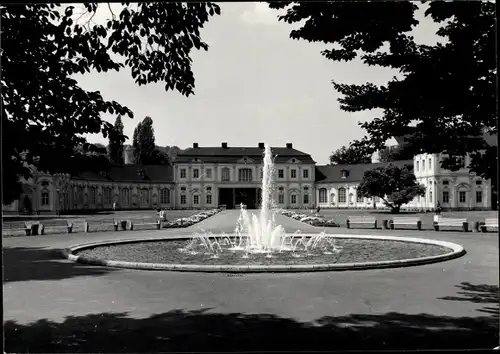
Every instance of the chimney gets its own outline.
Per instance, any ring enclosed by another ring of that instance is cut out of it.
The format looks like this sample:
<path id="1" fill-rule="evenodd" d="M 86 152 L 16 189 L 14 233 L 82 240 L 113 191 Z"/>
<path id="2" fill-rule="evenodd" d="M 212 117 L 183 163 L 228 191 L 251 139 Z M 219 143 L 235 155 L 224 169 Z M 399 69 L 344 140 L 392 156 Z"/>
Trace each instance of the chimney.
<path id="1" fill-rule="evenodd" d="M 193 148 L 198 148 L 198 143 L 193 143 Z"/>
<path id="2" fill-rule="evenodd" d="M 134 152 L 133 147 L 129 146 L 126 146 L 123 152 L 124 158 L 124 164 L 133 164 L 134 162 Z"/>
<path id="3" fill-rule="evenodd" d="M 294 148 L 293 147 L 292 143 L 287 143 L 286 146 L 286 148 L 290 149 Z"/>
<path id="4" fill-rule="evenodd" d="M 223 148 L 227 148 L 227 142 L 222 142 L 221 147 Z"/>
<path id="5" fill-rule="evenodd" d="M 264 149 L 265 148 L 264 143 L 260 142 L 262 143 L 258 143 L 258 147 L 261 149 Z"/>

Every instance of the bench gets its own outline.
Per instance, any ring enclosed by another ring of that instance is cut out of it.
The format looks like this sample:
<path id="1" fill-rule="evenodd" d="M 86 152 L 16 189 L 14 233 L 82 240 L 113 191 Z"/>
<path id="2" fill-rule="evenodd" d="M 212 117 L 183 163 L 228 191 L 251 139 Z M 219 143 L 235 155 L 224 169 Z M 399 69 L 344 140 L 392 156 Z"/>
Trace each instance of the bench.
<path id="1" fill-rule="evenodd" d="M 103 219 L 99 220 L 84 220 L 84 230 L 85 232 L 94 231 L 106 231 L 111 230 L 118 231 L 118 221 L 115 219 Z"/>
<path id="2" fill-rule="evenodd" d="M 498 218 L 486 218 L 484 223 L 485 224 L 480 226 L 482 232 L 487 232 L 492 230 L 498 231 Z"/>
<path id="3" fill-rule="evenodd" d="M 45 220 L 41 222 L 40 223 L 40 235 L 44 235 L 47 230 L 51 232 L 49 233 L 55 232 L 53 233 L 58 232 L 71 233 L 72 231 L 73 225 L 70 221 L 64 220 Z"/>
<path id="4" fill-rule="evenodd" d="M 128 229 L 131 231 L 139 229 L 139 228 L 144 229 L 148 228 L 153 227 L 159 230 L 161 227 L 162 223 L 160 219 L 156 218 L 135 218 L 131 219 L 127 220 L 128 225 Z"/>
<path id="5" fill-rule="evenodd" d="M 27 236 L 31 235 L 31 224 L 28 223 L 23 221 L 14 221 L 10 222 L 7 222 L 3 223 L 2 228 L 2 235 L 12 235 L 23 234 Z"/>
<path id="6" fill-rule="evenodd" d="M 394 230 L 396 229 L 396 226 L 416 226 L 417 230 L 421 230 L 421 221 L 419 217 L 393 217 L 390 224 L 391 229 Z"/>
<path id="7" fill-rule="evenodd" d="M 466 218 L 438 218 L 434 223 L 434 227 L 435 231 L 439 231 L 441 227 L 457 228 L 461 228 L 464 232 L 468 232 L 468 222 Z"/>
<path id="8" fill-rule="evenodd" d="M 349 216 L 346 222 L 348 230 L 350 228 L 352 224 L 356 224 L 372 226 L 376 229 L 377 227 L 377 221 L 375 217 L 373 216 Z"/>

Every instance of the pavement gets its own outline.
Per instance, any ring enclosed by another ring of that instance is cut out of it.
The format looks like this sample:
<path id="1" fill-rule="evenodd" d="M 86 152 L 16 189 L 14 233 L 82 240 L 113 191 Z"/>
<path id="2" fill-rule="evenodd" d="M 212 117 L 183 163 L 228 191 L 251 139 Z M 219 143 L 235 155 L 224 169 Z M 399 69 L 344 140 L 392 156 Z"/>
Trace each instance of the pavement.
<path id="1" fill-rule="evenodd" d="M 101 240 L 191 234 L 197 230 L 228 233 L 233 232 L 239 211 L 226 210 L 187 229 L 65 234 L 7 238 L 3 239 L 4 263 L 4 320 L 6 352 L 112 352 L 191 351 L 310 350 L 493 348 L 499 344 L 498 288 L 499 272 L 498 235 L 494 233 L 371 230 L 336 228 L 327 229 L 328 233 L 388 235 L 429 238 L 457 243 L 465 247 L 467 254 L 460 258 L 440 263 L 404 268 L 357 271 L 286 274 L 250 274 L 240 275 L 165 272 L 106 268 L 73 263 L 61 258 L 59 250 L 72 245 Z M 288 231 L 321 232 L 325 229 L 311 226 L 278 214 L 275 220 Z"/>

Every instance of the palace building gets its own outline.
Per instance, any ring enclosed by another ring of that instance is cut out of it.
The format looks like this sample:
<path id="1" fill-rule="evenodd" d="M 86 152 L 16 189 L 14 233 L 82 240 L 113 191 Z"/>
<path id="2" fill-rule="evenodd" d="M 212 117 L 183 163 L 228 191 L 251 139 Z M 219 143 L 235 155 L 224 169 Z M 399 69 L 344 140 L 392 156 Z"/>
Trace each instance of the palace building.
<path id="1" fill-rule="evenodd" d="M 132 150 L 128 148 L 124 151 L 125 165 L 112 165 L 108 170 L 97 173 L 86 172 L 77 176 L 61 175 L 51 175 L 34 171 L 32 179 L 23 183 L 23 195 L 11 205 L 3 206 L 4 213 L 14 213 L 30 211 L 37 213 L 68 213 L 89 210 L 110 210 L 115 201 L 119 210 L 167 208 L 172 209 L 205 209 L 223 206 L 229 209 L 236 208 L 243 202 L 249 209 L 258 208 L 260 201 L 260 189 L 262 181 L 264 143 L 260 143 L 253 147 L 231 147 L 226 142 L 216 147 L 201 147 L 195 142 L 192 147 L 184 150 L 178 154 L 173 165 L 140 165 L 131 163 Z M 385 206 L 380 198 L 366 198 L 357 193 L 357 188 L 363 177 L 364 172 L 384 164 L 380 163 L 349 165 L 316 165 L 311 155 L 293 148 L 289 142 L 285 147 L 272 147 L 275 166 L 275 199 L 278 207 L 294 209 L 303 208 L 310 209 L 319 206 L 323 208 L 381 208 Z M 402 209 L 433 210 L 439 201 L 443 208 L 457 210 L 490 209 L 496 202 L 492 200 L 491 182 L 472 173 L 466 168 L 451 172 L 440 167 L 441 154 L 423 154 L 414 156 L 413 160 L 397 161 L 397 165 L 412 165 L 418 182 L 426 186 L 426 195 L 415 199 Z M 469 161 L 466 155 L 464 162 L 465 167 Z"/>

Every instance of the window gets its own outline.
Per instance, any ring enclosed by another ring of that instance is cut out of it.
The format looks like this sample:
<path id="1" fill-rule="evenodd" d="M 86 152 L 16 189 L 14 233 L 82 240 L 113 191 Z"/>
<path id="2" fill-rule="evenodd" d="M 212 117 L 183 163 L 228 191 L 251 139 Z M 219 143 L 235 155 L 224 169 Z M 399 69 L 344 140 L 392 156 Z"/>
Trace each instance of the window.
<path id="1" fill-rule="evenodd" d="M 309 170 L 305 169 L 304 171 L 303 169 L 303 177 L 304 179 L 308 179 L 309 177 Z"/>
<path id="2" fill-rule="evenodd" d="M 183 194 L 180 196 L 180 203 L 184 205 L 185 203 L 186 205 L 186 196 L 187 195 Z"/>
<path id="3" fill-rule="evenodd" d="M 432 191 L 429 191 L 429 202 L 432 203 Z"/>
<path id="4" fill-rule="evenodd" d="M 212 178 L 212 170 L 211 168 L 207 168 L 205 171 L 206 177 L 208 178 Z"/>
<path id="5" fill-rule="evenodd" d="M 442 184 L 445 185 L 449 185 L 449 181 L 448 180 L 444 180 Z"/>
<path id="6" fill-rule="evenodd" d="M 193 179 L 198 179 L 199 177 L 199 169 L 193 169 L 192 173 Z"/>
<path id="7" fill-rule="evenodd" d="M 103 193 L 104 201 L 103 203 L 107 205 L 110 204 L 111 204 L 111 189 L 109 188 L 104 188 Z"/>
<path id="8" fill-rule="evenodd" d="M 304 192 L 306 192 L 310 189 L 309 188 L 308 186 L 304 186 L 303 188 Z"/>
<path id="9" fill-rule="evenodd" d="M 321 188 L 320 190 L 319 188 L 319 203 L 327 203 L 327 190 L 325 188 Z"/>
<path id="10" fill-rule="evenodd" d="M 284 177 L 284 171 L 283 169 L 279 169 L 278 172 L 278 178 L 283 179 Z"/>
<path id="11" fill-rule="evenodd" d="M 346 201 L 346 189 L 344 188 L 339 188 L 339 192 L 338 190 L 339 196 L 339 203 L 345 203 Z"/>
<path id="12" fill-rule="evenodd" d="M 443 203 L 449 203 L 449 192 L 447 191 L 443 191 L 443 197 L 442 199 Z"/>
<path id="13" fill-rule="evenodd" d="M 252 181 L 252 170 L 248 168 L 241 168 L 243 169 L 239 169 L 238 174 L 240 183 L 241 182 L 247 182 Z"/>
<path id="14" fill-rule="evenodd" d="M 213 195 L 210 194 L 206 195 L 206 204 L 212 204 L 212 196 Z"/>
<path id="15" fill-rule="evenodd" d="M 260 171 L 260 179 L 263 179 L 263 168 L 261 168 Z"/>
<path id="16" fill-rule="evenodd" d="M 186 178 L 186 170 L 187 169 L 184 168 L 180 169 L 180 178 Z"/>
<path id="17" fill-rule="evenodd" d="M 419 161 L 416 161 L 416 169 L 415 169 L 417 173 L 419 170 Z"/>
<path id="18" fill-rule="evenodd" d="M 358 203 L 362 203 L 364 200 L 364 198 L 361 192 L 361 191 L 358 190 L 357 193 L 357 201 Z"/>
<path id="19" fill-rule="evenodd" d="M 284 187 L 280 186 L 279 189 L 279 191 L 283 192 L 284 191 Z"/>
<path id="20" fill-rule="evenodd" d="M 425 171 L 425 160 L 422 160 L 422 171 Z"/>
<path id="21" fill-rule="evenodd" d="M 292 169 L 291 172 L 291 178 L 295 179 L 296 177 L 297 179 L 297 173 L 296 169 Z"/>
<path id="22" fill-rule="evenodd" d="M 296 204 L 297 202 L 297 195 L 293 194 L 295 195 L 291 195 L 291 204 Z"/>
<path id="23" fill-rule="evenodd" d="M 142 189 L 141 190 L 141 204 L 145 205 L 149 204 L 149 190 L 145 188 L 144 188 Z"/>
<path id="24" fill-rule="evenodd" d="M 169 204 L 170 202 L 170 193 L 169 189 L 165 188 L 162 188 L 160 192 L 160 204 Z"/>
<path id="25" fill-rule="evenodd" d="M 284 204 L 284 194 L 282 193 L 281 192 L 278 196 L 278 203 L 280 204 Z"/>
<path id="26" fill-rule="evenodd" d="M 428 169 L 431 170 L 432 170 L 432 160 L 430 157 L 428 160 Z"/>
<path id="27" fill-rule="evenodd" d="M 130 197 L 129 192 L 130 194 L 129 189 L 126 188 L 121 190 L 121 198 L 122 204 L 127 205 L 128 205 L 130 201 L 129 199 Z M 91 200 L 92 198 L 92 193 L 91 195 Z"/>
<path id="28" fill-rule="evenodd" d="M 309 204 L 309 194 L 304 194 L 303 197 L 303 204 Z"/>
<path id="29" fill-rule="evenodd" d="M 466 201 L 466 191 L 460 191 L 459 194 L 459 202 L 461 203 L 465 203 Z"/>
<path id="30" fill-rule="evenodd" d="M 186 187 L 182 187 L 179 189 L 183 192 L 187 191 L 186 190 Z"/>
<path id="31" fill-rule="evenodd" d="M 89 203 L 91 204 L 95 204 L 96 202 L 96 193 L 97 195 L 96 187 L 90 187 L 89 190 Z"/>
<path id="32" fill-rule="evenodd" d="M 229 168 L 225 167 L 221 169 L 221 180 L 224 181 L 230 181 L 230 172 Z"/>
<path id="33" fill-rule="evenodd" d="M 193 198 L 193 203 L 194 205 L 198 205 L 199 203 L 199 195 L 194 195 Z"/>
<path id="34" fill-rule="evenodd" d="M 341 173 L 341 178 L 343 179 L 347 178 L 348 172 L 347 170 L 342 170 Z"/>
<path id="35" fill-rule="evenodd" d="M 477 185 L 482 185 L 482 181 L 480 180 L 476 180 L 475 183 Z"/>
<path id="36" fill-rule="evenodd" d="M 213 189 L 212 188 L 211 186 L 207 186 L 206 188 L 207 192 L 209 192 Z"/>
<path id="37" fill-rule="evenodd" d="M 476 203 L 482 203 L 482 191 L 476 191 Z"/>
<path id="38" fill-rule="evenodd" d="M 44 205 L 49 205 L 49 192 L 47 191 L 42 191 L 41 196 L 41 204 Z"/>

